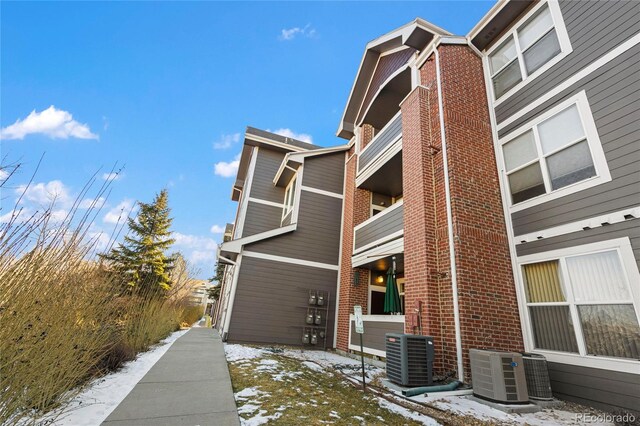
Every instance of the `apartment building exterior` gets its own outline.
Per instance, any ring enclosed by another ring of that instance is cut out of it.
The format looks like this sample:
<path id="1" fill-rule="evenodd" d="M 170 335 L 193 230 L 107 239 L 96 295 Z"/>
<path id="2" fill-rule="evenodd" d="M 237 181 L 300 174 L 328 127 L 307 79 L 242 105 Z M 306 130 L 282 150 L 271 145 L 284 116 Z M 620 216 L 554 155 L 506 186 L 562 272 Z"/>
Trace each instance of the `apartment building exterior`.
<path id="1" fill-rule="evenodd" d="M 289 158 L 306 157 L 307 164 L 325 157 L 335 160 L 335 189 L 325 191 L 340 195 L 333 248 L 336 303 L 332 346 L 342 351 L 359 350 L 353 323 L 353 306 L 360 305 L 366 313 L 364 343 L 367 354 L 385 357 L 385 332 L 401 332 L 433 335 L 436 348 L 436 371 L 470 382 L 469 348 L 538 352 L 548 359 L 553 391 L 558 397 L 608 409 L 636 410 L 640 403 L 640 163 L 640 63 L 640 8 L 633 2 L 499 1 L 467 36 L 456 36 L 419 18 L 367 44 L 337 134 L 347 142 L 344 146 L 283 154 L 279 167 L 288 170 Z M 394 268 L 403 305 L 402 316 L 383 313 L 384 278 L 389 268 Z M 271 187 L 276 188 L 291 178 L 271 178 Z M 302 239 L 298 250 L 306 251 L 316 243 Z M 298 197 L 298 209 L 304 209 L 305 200 Z"/>

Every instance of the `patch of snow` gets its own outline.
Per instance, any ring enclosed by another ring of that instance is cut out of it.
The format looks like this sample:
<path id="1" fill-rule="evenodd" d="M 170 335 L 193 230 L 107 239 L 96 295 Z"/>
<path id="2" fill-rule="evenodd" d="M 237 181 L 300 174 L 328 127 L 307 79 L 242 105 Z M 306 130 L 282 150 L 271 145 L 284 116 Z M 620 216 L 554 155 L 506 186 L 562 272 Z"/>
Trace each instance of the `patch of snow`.
<path id="1" fill-rule="evenodd" d="M 229 344 L 225 343 L 224 346 L 226 358 L 228 362 L 234 362 L 242 360 L 249 360 L 262 357 L 266 352 L 262 349 L 255 348 L 241 345 L 237 344 Z"/>
<path id="2" fill-rule="evenodd" d="M 234 394 L 235 399 L 245 400 L 254 397 L 258 397 L 264 395 L 269 395 L 268 393 L 260 390 L 256 387 L 250 387 L 242 390 Z"/>
<path id="3" fill-rule="evenodd" d="M 277 412 L 272 415 L 265 415 L 267 412 L 267 410 L 260 410 L 259 413 L 252 417 L 247 419 L 241 417 L 240 420 L 241 425 L 246 426 L 258 426 L 267 423 L 272 420 L 276 420 L 282 416 L 282 412 Z"/>
<path id="4" fill-rule="evenodd" d="M 256 411 L 262 406 L 258 405 L 250 404 L 245 404 L 237 408 L 238 415 L 239 414 L 250 414 Z"/>
<path id="5" fill-rule="evenodd" d="M 309 361 L 303 361 L 302 364 L 308 368 L 312 370 L 322 372 L 326 370 L 322 367 L 323 366 L 317 364 L 317 363 Z"/>
<path id="6" fill-rule="evenodd" d="M 387 409 L 404 417 L 420 422 L 424 425 L 433 426 L 440 425 L 437 421 L 427 416 L 398 405 L 392 403 L 382 398 L 378 398 L 378 404 L 382 407 Z"/>
<path id="7" fill-rule="evenodd" d="M 330 417 L 339 418 L 341 418 L 341 416 L 335 411 L 331 411 L 329 414 Z"/>
<path id="8" fill-rule="evenodd" d="M 52 422 L 57 426 L 91 426 L 101 424 L 124 399 L 136 385 L 178 338 L 185 334 L 189 330 L 181 330 L 173 333 L 149 351 L 139 354 L 135 360 L 125 363 L 121 369 L 91 382 L 84 391 L 77 395 L 65 406 L 45 416 L 36 423 L 40 424 L 48 424 Z"/>
<path id="9" fill-rule="evenodd" d="M 351 417 L 354 418 L 359 421 L 364 422 L 365 422 L 365 419 L 362 417 L 355 415 Z"/>

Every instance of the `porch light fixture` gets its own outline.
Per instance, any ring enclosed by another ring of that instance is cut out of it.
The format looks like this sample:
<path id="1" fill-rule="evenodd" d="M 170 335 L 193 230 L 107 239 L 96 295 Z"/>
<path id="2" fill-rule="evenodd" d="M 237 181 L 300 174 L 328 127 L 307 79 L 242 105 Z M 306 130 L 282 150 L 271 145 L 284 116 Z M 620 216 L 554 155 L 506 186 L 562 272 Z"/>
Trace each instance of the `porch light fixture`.
<path id="1" fill-rule="evenodd" d="M 382 275 L 378 275 L 376 279 L 376 283 L 380 284 L 384 283 L 384 277 Z"/>

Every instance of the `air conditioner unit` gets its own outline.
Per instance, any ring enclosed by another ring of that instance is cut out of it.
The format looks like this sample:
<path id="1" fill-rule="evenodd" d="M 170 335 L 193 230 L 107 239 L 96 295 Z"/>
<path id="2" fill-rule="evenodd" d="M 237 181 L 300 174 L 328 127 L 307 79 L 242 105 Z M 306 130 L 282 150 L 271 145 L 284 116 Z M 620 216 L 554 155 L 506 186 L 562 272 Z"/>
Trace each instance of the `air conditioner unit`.
<path id="1" fill-rule="evenodd" d="M 522 355 L 518 353 L 493 351 L 487 350 L 469 349 L 473 391 L 475 396 L 496 402 L 510 404 L 527 403 L 529 399 Z"/>
<path id="2" fill-rule="evenodd" d="M 386 335 L 386 366 L 387 376 L 389 380 L 399 385 L 412 387 L 430 385 L 432 385 L 434 352 L 433 338 L 428 336 L 390 333 Z"/>
<path id="3" fill-rule="evenodd" d="M 523 353 L 523 359 L 528 393 L 531 400 L 553 400 L 553 396 L 546 358 L 543 355 L 530 353 Z"/>

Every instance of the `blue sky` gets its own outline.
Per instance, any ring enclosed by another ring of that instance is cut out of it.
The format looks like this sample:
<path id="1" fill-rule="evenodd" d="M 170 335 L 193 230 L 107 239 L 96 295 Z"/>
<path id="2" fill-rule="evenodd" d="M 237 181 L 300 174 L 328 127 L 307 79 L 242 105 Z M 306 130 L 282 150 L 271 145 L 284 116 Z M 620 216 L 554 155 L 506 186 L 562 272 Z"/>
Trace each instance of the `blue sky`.
<path id="1" fill-rule="evenodd" d="M 1 217 L 12 209 L 15 187 L 28 181 L 41 155 L 45 156 L 24 207 L 36 209 L 54 192 L 61 201 L 60 210 L 64 210 L 96 171 L 100 180 L 116 164 L 125 166 L 94 226 L 95 232 L 110 232 L 120 210 L 138 200 L 149 201 L 163 188 L 168 188 L 177 242 L 174 248 L 184 253 L 200 270 L 203 279 L 213 272 L 215 245 L 221 238 L 220 229 L 234 218 L 237 204 L 230 200 L 232 180 L 233 162 L 240 149 L 241 136 L 247 125 L 308 136 L 316 145 L 329 146 L 339 144 L 335 131 L 367 42 L 419 16 L 455 34 L 467 34 L 494 2 L 447 2 L 84 2 L 1 2 L 1 41 L 0 116 L 3 161 L 24 163 L 24 168 L 3 191 Z"/>

